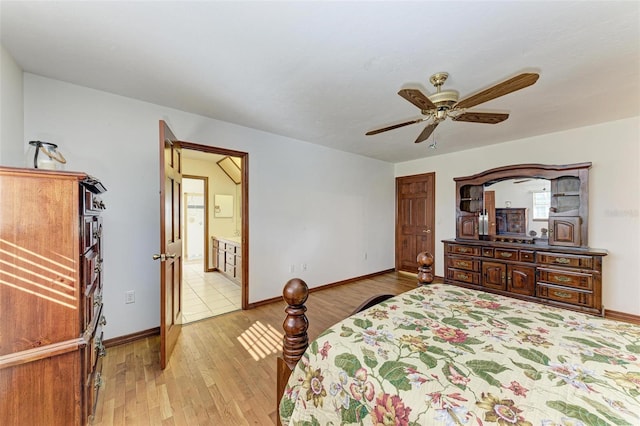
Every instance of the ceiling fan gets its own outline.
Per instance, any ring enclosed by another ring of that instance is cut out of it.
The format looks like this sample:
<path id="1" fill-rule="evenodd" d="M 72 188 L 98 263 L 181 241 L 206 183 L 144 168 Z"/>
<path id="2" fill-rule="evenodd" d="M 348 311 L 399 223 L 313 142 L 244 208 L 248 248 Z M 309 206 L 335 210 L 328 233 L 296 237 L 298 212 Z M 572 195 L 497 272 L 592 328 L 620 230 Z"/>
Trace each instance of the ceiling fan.
<path id="1" fill-rule="evenodd" d="M 510 114 L 502 113 L 467 111 L 467 109 L 532 85 L 539 79 L 539 73 L 523 73 L 466 98 L 458 102 L 458 92 L 453 90 L 440 90 L 442 86 L 448 77 L 448 73 L 441 72 L 430 76 L 430 82 L 436 87 L 436 93 L 427 96 L 417 89 L 403 89 L 398 92 L 399 95 L 419 108 L 424 117 L 367 132 L 366 135 L 373 135 L 424 121 L 431 120 L 415 141 L 416 144 L 428 139 L 440 122 L 448 118 L 457 121 L 491 124 L 497 124 L 507 119 Z"/>

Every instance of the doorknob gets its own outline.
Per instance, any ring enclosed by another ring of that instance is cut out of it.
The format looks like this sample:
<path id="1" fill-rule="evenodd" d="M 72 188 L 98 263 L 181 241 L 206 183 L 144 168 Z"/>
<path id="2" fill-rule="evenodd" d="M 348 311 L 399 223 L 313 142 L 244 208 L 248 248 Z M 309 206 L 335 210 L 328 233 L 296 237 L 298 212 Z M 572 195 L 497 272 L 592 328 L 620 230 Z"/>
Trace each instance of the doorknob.
<path id="1" fill-rule="evenodd" d="M 169 258 L 173 259 L 174 258 L 176 257 L 176 254 L 168 254 L 170 255 L 164 254 L 154 254 L 153 256 L 153 260 L 158 260 L 164 261 Z"/>
<path id="2" fill-rule="evenodd" d="M 430 229 L 426 229 L 426 230 L 421 231 L 424 233 L 431 233 L 431 230 Z"/>

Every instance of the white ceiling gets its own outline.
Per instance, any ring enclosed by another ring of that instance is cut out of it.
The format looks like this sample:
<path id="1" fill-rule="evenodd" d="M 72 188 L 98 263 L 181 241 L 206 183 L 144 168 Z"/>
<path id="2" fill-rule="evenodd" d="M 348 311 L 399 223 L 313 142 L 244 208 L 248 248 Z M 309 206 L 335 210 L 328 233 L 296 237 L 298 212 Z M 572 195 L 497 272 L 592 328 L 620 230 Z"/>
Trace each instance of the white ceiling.
<path id="1" fill-rule="evenodd" d="M 16 2 L 0 1 L 0 41 L 25 71 L 166 106 L 350 152 L 394 162 L 435 155 L 640 115 L 640 2 L 550 1 L 531 2 L 333 1 L 76 2 Z M 437 150 L 428 149 L 429 142 L 413 144 L 425 123 L 413 125 L 374 136 L 364 136 L 365 131 L 420 117 L 419 109 L 397 95 L 399 88 L 418 88 L 428 95 L 434 91 L 428 76 L 441 70 L 451 74 L 443 89 L 457 89 L 461 98 L 527 70 L 541 73 L 537 84 L 473 108 L 477 111 L 510 112 L 510 118 L 501 124 L 493 125 L 446 121 L 436 129 Z"/>

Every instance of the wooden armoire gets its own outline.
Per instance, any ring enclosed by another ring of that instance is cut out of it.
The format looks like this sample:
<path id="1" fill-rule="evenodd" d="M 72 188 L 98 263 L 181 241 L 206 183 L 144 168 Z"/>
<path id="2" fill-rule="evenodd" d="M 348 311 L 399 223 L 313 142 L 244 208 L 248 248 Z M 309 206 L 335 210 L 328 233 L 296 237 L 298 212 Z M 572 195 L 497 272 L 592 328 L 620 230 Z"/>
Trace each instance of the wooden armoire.
<path id="1" fill-rule="evenodd" d="M 99 195 L 106 190 L 100 181 L 84 173 L 0 167 L 0 423 L 4 425 L 83 425 L 88 423 L 94 409 L 100 387 L 101 359 L 105 354 L 102 342 L 102 326 L 106 324 L 102 310 L 102 212 L 104 205 Z"/>

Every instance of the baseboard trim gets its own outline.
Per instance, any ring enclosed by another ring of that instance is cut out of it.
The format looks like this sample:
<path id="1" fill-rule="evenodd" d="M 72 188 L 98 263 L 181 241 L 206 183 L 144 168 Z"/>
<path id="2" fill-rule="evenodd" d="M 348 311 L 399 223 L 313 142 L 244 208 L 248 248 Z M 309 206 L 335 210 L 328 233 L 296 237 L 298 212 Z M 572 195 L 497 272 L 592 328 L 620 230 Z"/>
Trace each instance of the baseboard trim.
<path id="1" fill-rule="evenodd" d="M 609 310 L 605 310 L 605 315 L 604 313 L 605 318 L 610 319 L 631 323 L 635 324 L 640 325 L 640 316 L 632 314 L 616 311 Z"/>
<path id="2" fill-rule="evenodd" d="M 103 343 L 106 348 L 133 342 L 142 339 L 149 337 L 156 336 L 160 334 L 160 327 L 156 327 L 151 329 L 145 330 L 130 334 L 110 339 L 105 340 Z"/>
<path id="3" fill-rule="evenodd" d="M 393 268 L 391 269 L 385 270 L 365 275 L 344 280 L 336 282 L 323 285 L 309 289 L 309 293 L 324 290 L 329 288 L 351 283 L 357 281 L 365 279 L 373 278 L 373 277 L 396 271 Z M 283 301 L 282 296 L 272 298 L 248 304 L 248 309 L 252 309 L 260 306 L 276 302 Z"/>

